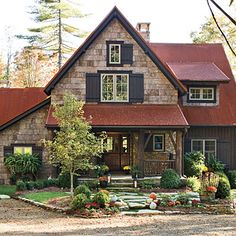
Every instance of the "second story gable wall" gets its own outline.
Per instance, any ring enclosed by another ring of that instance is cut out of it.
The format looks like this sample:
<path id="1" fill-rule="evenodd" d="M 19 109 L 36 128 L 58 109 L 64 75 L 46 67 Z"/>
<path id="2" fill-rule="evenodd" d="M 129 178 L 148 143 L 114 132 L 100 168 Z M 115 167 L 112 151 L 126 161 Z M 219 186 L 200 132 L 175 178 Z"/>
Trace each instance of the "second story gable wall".
<path id="1" fill-rule="evenodd" d="M 63 94 L 70 92 L 74 94 L 81 100 L 85 100 L 86 92 L 86 73 L 96 73 L 100 70 L 105 71 L 132 71 L 132 73 L 140 73 L 144 75 L 144 103 L 151 104 L 176 104 L 178 99 L 178 92 L 152 61 L 144 52 L 136 42 L 117 20 L 114 19 L 79 59 L 66 74 L 62 80 L 55 86 L 51 93 L 51 99 L 52 103 L 61 103 L 62 101 Z M 124 43 L 131 44 L 133 45 L 133 61 L 132 65 L 126 64 L 122 66 L 117 66 L 107 67 L 107 48 L 106 41 L 124 41 Z"/>

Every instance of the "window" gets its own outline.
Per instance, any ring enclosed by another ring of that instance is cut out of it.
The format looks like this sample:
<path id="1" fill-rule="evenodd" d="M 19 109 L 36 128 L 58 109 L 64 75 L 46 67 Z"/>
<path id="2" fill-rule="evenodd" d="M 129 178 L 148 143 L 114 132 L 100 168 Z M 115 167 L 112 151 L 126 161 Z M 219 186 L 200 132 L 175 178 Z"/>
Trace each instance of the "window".
<path id="1" fill-rule="evenodd" d="M 216 140 L 214 139 L 192 139 L 191 146 L 191 151 L 199 151 L 203 153 L 206 158 L 212 156 L 216 157 Z"/>
<path id="2" fill-rule="evenodd" d="M 190 87 L 189 90 L 189 100 L 192 101 L 196 101 L 200 100 L 207 101 L 214 101 L 215 99 L 215 88 L 211 87 L 207 88 L 208 87 L 204 88 L 206 87 L 199 88 L 195 87 Z"/>
<path id="3" fill-rule="evenodd" d="M 101 101 L 108 102 L 128 102 L 128 90 L 129 76 L 126 74 L 102 74 L 101 77 Z"/>
<path id="4" fill-rule="evenodd" d="M 24 146 L 15 146 L 14 149 L 14 154 L 32 154 L 32 147 L 26 146 L 22 147 Z"/>
<path id="5" fill-rule="evenodd" d="M 109 44 L 109 63 L 112 64 L 121 64 L 121 45 L 119 44 Z"/>
<path id="6" fill-rule="evenodd" d="M 156 151 L 164 151 L 164 144 L 165 146 L 164 141 L 164 135 L 159 135 L 160 134 L 156 135 L 153 135 L 153 150 Z"/>

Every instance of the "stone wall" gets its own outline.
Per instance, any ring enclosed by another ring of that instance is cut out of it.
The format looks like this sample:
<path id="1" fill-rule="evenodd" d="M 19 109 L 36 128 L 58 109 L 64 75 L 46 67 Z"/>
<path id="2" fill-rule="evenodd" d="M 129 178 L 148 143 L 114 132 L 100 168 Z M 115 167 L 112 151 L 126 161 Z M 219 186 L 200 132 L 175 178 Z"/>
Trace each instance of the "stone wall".
<path id="1" fill-rule="evenodd" d="M 9 174 L 3 163 L 4 157 L 4 146 L 9 146 L 12 144 L 34 144 L 37 146 L 42 146 L 41 140 L 45 138 L 46 139 L 52 139 L 52 132 L 45 127 L 45 123 L 49 106 L 45 106 L 27 117 L 19 121 L 13 125 L 6 129 L 0 132 L 0 181 L 5 183 L 5 184 L 9 183 Z M 39 174 L 41 178 L 42 177 L 46 178 L 53 174 L 53 170 L 46 160 L 47 154 L 45 150 L 43 152 L 43 165 Z"/>
<path id="2" fill-rule="evenodd" d="M 144 103 L 159 104 L 177 104 L 178 92 L 164 75 L 160 71 L 129 34 L 117 20 L 113 20 L 110 24 L 100 35 L 79 59 L 70 70 L 66 73 L 64 77 L 54 88 L 51 93 L 52 99 L 52 103 L 61 103 L 63 95 L 67 92 L 70 92 L 74 94 L 81 100 L 85 100 L 85 79 L 86 73 L 95 73 L 99 70 L 131 70 L 135 73 L 140 73 L 144 74 Z M 125 65 L 122 67 L 106 67 L 106 40 L 118 40 L 133 44 L 133 65 Z"/>

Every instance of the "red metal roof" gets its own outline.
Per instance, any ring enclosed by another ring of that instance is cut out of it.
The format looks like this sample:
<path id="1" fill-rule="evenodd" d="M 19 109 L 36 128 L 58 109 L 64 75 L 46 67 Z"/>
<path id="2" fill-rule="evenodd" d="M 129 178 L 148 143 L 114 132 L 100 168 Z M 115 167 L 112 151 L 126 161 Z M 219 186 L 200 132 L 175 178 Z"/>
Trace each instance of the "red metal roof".
<path id="1" fill-rule="evenodd" d="M 7 123 L 18 116 L 25 112 L 44 101 L 47 97 L 43 90 L 45 90 L 42 88 L 0 88 L 0 126 L 1 126 Z"/>
<path id="2" fill-rule="evenodd" d="M 135 126 L 170 126 L 189 126 L 179 106 L 177 105 L 147 105 L 141 104 L 137 105 L 121 104 L 85 104 L 84 109 L 86 118 L 92 117 L 91 125 L 95 127 L 117 127 L 117 126 L 121 127 L 128 126 L 126 127 Z M 47 119 L 46 126 L 57 126 L 57 122 L 53 115 L 52 107 L 50 107 Z"/>
<path id="3" fill-rule="evenodd" d="M 162 61 L 169 64 L 174 63 L 199 63 L 206 62 L 213 63 L 230 79 L 229 83 L 221 84 L 219 86 L 220 94 L 219 101 L 219 105 L 211 107 L 209 106 L 185 106 L 181 105 L 181 108 L 187 120 L 190 125 L 236 125 L 236 84 L 228 61 L 223 48 L 221 44 L 158 44 L 150 44 L 152 48 Z"/>
<path id="4" fill-rule="evenodd" d="M 202 81 L 207 82 L 205 81 L 216 82 L 229 82 L 230 79 L 213 63 L 209 62 L 200 62 L 176 63 L 172 62 L 168 63 L 167 61 L 167 65 L 168 65 L 170 69 L 180 81 Z"/>

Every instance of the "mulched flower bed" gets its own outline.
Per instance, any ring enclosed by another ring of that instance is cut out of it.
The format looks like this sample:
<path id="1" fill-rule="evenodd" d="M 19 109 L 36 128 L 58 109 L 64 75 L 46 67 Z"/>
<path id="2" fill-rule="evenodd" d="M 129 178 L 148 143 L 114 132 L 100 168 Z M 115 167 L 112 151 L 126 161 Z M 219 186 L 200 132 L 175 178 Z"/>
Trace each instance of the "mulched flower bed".
<path id="1" fill-rule="evenodd" d="M 53 187 L 48 187 L 46 188 L 40 189 L 26 190 L 22 191 L 18 191 L 14 194 L 17 195 L 21 195 L 30 193 L 43 192 L 70 192 L 70 190 L 66 188 L 61 189 L 63 188 Z"/>

